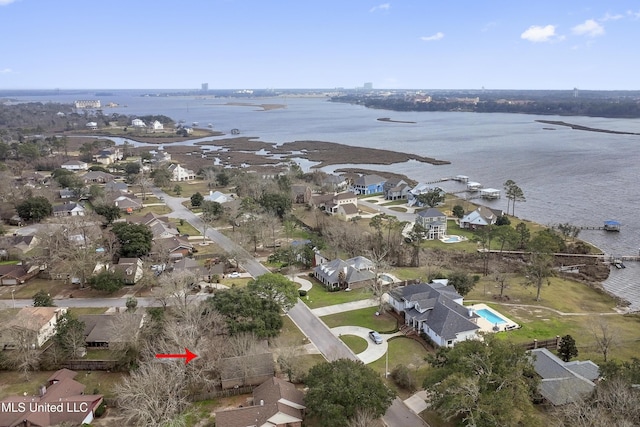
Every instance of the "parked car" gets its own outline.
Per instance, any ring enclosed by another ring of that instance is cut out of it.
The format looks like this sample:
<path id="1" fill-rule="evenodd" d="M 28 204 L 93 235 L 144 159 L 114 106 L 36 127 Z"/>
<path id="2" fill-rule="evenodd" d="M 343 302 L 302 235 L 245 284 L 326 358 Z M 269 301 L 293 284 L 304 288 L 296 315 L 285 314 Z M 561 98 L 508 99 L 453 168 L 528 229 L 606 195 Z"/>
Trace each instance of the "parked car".
<path id="1" fill-rule="evenodd" d="M 236 272 L 233 272 L 228 275 L 229 278 L 238 278 L 240 277 L 240 273 Z"/>
<path id="2" fill-rule="evenodd" d="M 371 338 L 374 343 L 378 344 L 382 344 L 383 342 L 383 340 L 381 336 L 378 332 L 374 331 L 370 331 L 369 333 L 369 337 Z"/>

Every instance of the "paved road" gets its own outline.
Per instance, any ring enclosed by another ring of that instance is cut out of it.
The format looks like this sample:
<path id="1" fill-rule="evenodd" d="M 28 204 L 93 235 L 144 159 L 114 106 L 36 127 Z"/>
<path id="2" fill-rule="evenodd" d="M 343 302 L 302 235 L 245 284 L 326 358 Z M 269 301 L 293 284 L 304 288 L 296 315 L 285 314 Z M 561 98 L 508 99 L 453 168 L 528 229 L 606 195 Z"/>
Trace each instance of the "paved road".
<path id="1" fill-rule="evenodd" d="M 297 304 L 289 310 L 288 315 L 303 333 L 308 338 L 312 341 L 327 360 L 332 361 L 343 358 L 354 360 L 359 360 L 357 356 L 339 339 L 332 333 L 325 323 L 315 316 L 307 306 L 300 299 Z"/>
<path id="2" fill-rule="evenodd" d="M 297 304 L 289 310 L 288 315 L 300 329 L 329 361 L 345 358 L 353 360 L 359 360 L 357 356 L 340 340 L 336 337 L 322 321 L 316 317 L 300 299 Z M 208 228 L 206 236 L 230 254 L 235 254 L 246 271 L 254 277 L 270 272 L 261 264 L 246 250 L 215 229 Z M 383 418 L 386 425 L 392 427 L 413 427 L 428 426 L 401 401 L 397 397 Z M 196 228 L 201 230 L 205 227 L 199 217 L 195 215 L 181 203 L 188 199 L 172 197 L 157 188 L 153 188 L 152 193 L 159 198 L 163 198 L 166 204 L 173 212 L 168 215 L 170 217 L 184 219 Z M 56 305 L 63 307 L 126 307 L 126 297 L 121 298 L 72 298 L 55 300 Z M 33 305 L 33 299 L 4 300 L 4 307 L 23 307 Z M 156 306 L 160 305 L 156 298 L 137 298 L 139 306 Z M 193 299 L 207 298 L 207 295 L 195 295 Z"/>
<path id="3" fill-rule="evenodd" d="M 206 233 L 206 237 L 218 244 L 221 248 L 231 255 L 239 258 L 239 262 L 248 273 L 255 278 L 270 271 L 257 261 L 249 252 L 215 229 L 208 227 Z M 201 219 L 182 204 L 188 198 L 179 198 L 170 196 L 155 186 L 152 191 L 155 196 L 162 200 L 163 198 L 167 206 L 172 209 L 172 213 L 168 214 L 169 217 L 183 219 L 188 222 L 196 228 L 200 230 L 204 230 L 204 224 Z"/>

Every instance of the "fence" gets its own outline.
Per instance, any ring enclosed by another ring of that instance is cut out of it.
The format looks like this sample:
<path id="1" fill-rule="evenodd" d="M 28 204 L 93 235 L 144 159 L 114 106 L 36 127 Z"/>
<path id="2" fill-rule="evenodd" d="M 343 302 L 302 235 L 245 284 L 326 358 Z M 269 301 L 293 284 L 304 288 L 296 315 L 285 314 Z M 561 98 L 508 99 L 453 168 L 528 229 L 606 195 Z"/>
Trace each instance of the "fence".
<path id="1" fill-rule="evenodd" d="M 105 371 L 114 370 L 118 361 L 112 360 L 71 360 L 62 364 L 61 366 L 68 369 L 78 371 L 93 371 L 91 370 Z"/>
<path id="2" fill-rule="evenodd" d="M 245 386 L 243 387 L 233 388 L 225 390 L 216 390 L 208 393 L 204 393 L 191 396 L 191 400 L 195 402 L 198 401 L 210 400 L 217 397 L 226 397 L 235 396 L 243 394 L 247 394 L 252 392 L 254 388 L 253 386 Z"/>
<path id="3" fill-rule="evenodd" d="M 529 350 L 540 348 L 554 349 L 558 350 L 560 343 L 560 337 L 556 336 L 555 338 L 544 340 L 538 340 L 536 339 L 532 342 L 523 344 L 524 349 Z"/>

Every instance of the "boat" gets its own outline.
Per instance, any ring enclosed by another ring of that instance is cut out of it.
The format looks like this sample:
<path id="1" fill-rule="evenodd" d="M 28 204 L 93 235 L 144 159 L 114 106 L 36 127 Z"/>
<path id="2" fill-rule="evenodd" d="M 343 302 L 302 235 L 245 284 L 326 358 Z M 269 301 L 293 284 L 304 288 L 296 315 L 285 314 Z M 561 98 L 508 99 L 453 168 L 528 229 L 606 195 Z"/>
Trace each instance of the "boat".
<path id="1" fill-rule="evenodd" d="M 213 128 L 213 124 L 211 123 L 210 122 L 207 126 L 210 128 Z"/>
<path id="2" fill-rule="evenodd" d="M 192 126 L 198 126 L 199 124 L 199 122 L 195 121 L 192 123 Z"/>

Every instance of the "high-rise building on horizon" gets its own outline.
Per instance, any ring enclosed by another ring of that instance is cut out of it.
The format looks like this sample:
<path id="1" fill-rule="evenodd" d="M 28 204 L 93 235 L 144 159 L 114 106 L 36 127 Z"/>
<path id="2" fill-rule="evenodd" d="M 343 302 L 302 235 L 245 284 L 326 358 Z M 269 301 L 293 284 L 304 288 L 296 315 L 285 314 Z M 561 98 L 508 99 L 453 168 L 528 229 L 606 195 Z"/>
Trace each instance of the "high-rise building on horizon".
<path id="1" fill-rule="evenodd" d="M 363 88 L 365 90 L 372 90 L 373 88 L 373 83 L 371 82 L 366 82 L 368 83 L 364 83 Z"/>
<path id="2" fill-rule="evenodd" d="M 204 91 L 208 91 L 208 83 L 202 83 L 201 86 L 201 90 Z"/>

